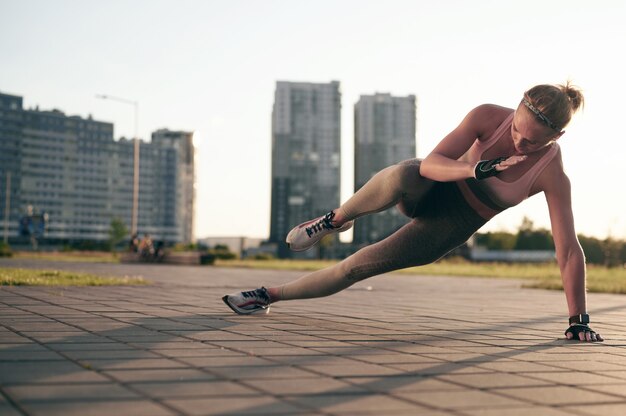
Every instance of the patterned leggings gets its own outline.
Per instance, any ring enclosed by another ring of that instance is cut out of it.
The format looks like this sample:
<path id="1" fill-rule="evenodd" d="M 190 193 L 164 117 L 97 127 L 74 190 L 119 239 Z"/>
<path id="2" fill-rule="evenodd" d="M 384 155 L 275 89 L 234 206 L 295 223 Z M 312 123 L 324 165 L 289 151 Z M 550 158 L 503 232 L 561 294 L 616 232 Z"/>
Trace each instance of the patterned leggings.
<path id="1" fill-rule="evenodd" d="M 280 300 L 304 299 L 327 296 L 338 292 L 366 278 L 399 269 L 432 263 L 463 243 L 477 230 L 486 223 L 467 203 L 454 182 L 434 182 L 421 176 L 419 170 L 421 159 L 411 159 L 389 167 L 379 172 L 340 207 L 348 219 L 355 219 L 361 216 L 385 210 L 395 205 L 404 214 L 413 220 L 385 239 L 362 249 L 335 265 L 306 275 L 299 279 L 282 286 Z"/>

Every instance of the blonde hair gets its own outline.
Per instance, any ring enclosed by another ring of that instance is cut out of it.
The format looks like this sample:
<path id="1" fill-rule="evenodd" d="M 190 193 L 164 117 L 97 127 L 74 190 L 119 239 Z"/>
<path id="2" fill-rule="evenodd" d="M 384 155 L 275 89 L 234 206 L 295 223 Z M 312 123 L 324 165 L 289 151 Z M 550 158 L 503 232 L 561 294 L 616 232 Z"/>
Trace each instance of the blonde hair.
<path id="1" fill-rule="evenodd" d="M 581 90 L 572 84 L 570 80 L 564 85 L 557 85 L 543 84 L 535 86 L 524 93 L 524 98 L 544 115 L 560 130 L 567 126 L 575 112 L 580 108 L 584 107 L 584 98 Z"/>

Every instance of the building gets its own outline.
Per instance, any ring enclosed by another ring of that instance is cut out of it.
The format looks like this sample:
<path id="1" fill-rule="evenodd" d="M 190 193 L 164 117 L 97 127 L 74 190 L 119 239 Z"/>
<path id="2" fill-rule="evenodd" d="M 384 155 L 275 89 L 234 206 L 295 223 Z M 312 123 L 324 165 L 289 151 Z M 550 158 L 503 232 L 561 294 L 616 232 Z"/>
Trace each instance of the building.
<path id="1" fill-rule="evenodd" d="M 272 183 L 270 235 L 269 242 L 278 244 L 278 257 L 288 257 L 292 256 L 284 241 L 287 234 L 292 227 L 306 220 L 314 218 L 339 205 L 340 199 L 340 122 L 341 96 L 338 81 L 327 83 L 277 82 L 272 117 L 272 162 L 271 177 Z"/>
<path id="2" fill-rule="evenodd" d="M 58 110 L 23 109 L 21 97 L 0 93 L 0 153 L 2 160 L 0 175 L 5 180 L 7 173 L 11 171 L 11 206 L 8 226 L 10 238 L 17 239 L 20 233 L 20 220 L 45 213 L 47 218 L 46 241 L 53 243 L 68 243 L 82 241 L 106 241 L 112 218 L 119 218 L 129 227 L 131 223 L 133 183 L 133 140 L 124 139 L 113 141 L 114 124 L 94 120 L 90 117 L 68 116 Z M 159 130 L 153 134 L 152 143 L 140 142 L 140 172 L 138 230 L 141 234 L 148 233 L 156 240 L 168 242 L 186 242 L 192 240 L 193 210 L 193 146 L 190 133 Z"/>
<path id="3" fill-rule="evenodd" d="M 405 97 L 394 97 L 389 94 L 382 94 L 378 93 L 374 95 L 363 95 L 355 105 L 355 192 L 359 189 L 375 174 L 386 167 L 404 160 L 416 157 L 416 98 L 412 95 Z M 357 246 L 366 245 L 381 240 L 389 235 L 406 223 L 408 219 L 393 208 L 383 212 L 359 218 L 355 223 L 353 238 L 353 244 Z"/>
<path id="4" fill-rule="evenodd" d="M 8 235 L 16 235 L 18 228 L 19 207 L 16 203 L 10 203 L 12 199 L 18 201 L 21 197 L 19 184 L 21 180 L 21 148 L 23 129 L 22 97 L 0 93 L 0 209 L 0 220 L 2 224 L 2 232 L 8 231 Z"/>
<path id="5" fill-rule="evenodd" d="M 193 133 L 182 131 L 171 131 L 163 128 L 152 133 L 152 153 L 155 164 L 152 170 L 157 180 L 152 182 L 153 190 L 147 194 L 161 198 L 164 195 L 169 195 L 162 207 L 156 199 L 148 205 L 162 210 L 149 222 L 154 224 L 167 225 L 173 233 L 177 234 L 176 241 L 190 242 L 194 241 L 193 230 L 195 211 L 195 174 Z M 140 199 L 140 209 L 142 204 Z M 139 223 L 141 227 L 141 217 Z"/>

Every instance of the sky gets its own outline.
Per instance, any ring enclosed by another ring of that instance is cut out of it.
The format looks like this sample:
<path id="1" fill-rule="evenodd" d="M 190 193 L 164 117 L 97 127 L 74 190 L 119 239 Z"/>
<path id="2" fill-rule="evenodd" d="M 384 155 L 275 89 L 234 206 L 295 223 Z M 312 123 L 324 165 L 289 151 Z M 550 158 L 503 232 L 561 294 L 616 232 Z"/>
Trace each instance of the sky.
<path id="1" fill-rule="evenodd" d="M 476 106 L 487 102 L 515 108 L 523 92 L 536 84 L 573 82 L 584 90 L 587 107 L 573 119 L 560 141 L 565 169 L 572 182 L 572 196 L 577 232 L 596 237 L 626 238 L 626 196 L 622 182 L 626 177 L 626 142 L 622 124 L 626 66 L 622 55 L 626 41 L 626 1 L 528 0 L 523 2 L 476 0 L 405 1 L 397 0 L 231 0 L 227 1 L 95 0 L 0 0 L 0 92 L 23 96 L 26 108 L 54 109 L 115 124 L 115 138 L 134 136 L 133 106 L 95 98 L 96 94 L 107 94 L 139 102 L 139 136 L 146 140 L 159 128 L 193 131 L 196 148 L 196 237 L 221 236 L 268 237 L 269 231 L 271 185 L 271 114 L 276 81 L 321 82 L 340 81 L 342 98 L 342 140 L 341 199 L 345 202 L 353 192 L 353 109 L 361 94 L 417 95 L 417 156 L 422 158 Z M 516 231 L 525 215 L 538 227 L 550 227 L 544 196 L 538 195 L 495 217 L 481 231 Z"/>

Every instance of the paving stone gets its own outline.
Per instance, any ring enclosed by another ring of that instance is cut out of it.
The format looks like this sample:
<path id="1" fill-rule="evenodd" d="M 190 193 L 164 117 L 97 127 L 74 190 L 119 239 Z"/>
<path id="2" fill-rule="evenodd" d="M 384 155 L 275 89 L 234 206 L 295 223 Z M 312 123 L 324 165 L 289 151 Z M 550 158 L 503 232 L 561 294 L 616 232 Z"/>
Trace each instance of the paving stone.
<path id="1" fill-rule="evenodd" d="M 547 405 L 568 405 L 598 403 L 608 403 L 620 400 L 613 396 L 608 395 L 580 388 L 564 386 L 544 386 L 542 387 L 523 388 L 509 389 L 499 389 L 497 393 L 513 397 L 532 403 L 537 403 Z"/>
<path id="2" fill-rule="evenodd" d="M 0 361 L 55 361 L 64 360 L 66 359 L 59 354 L 49 350 L 40 351 L 26 351 L 19 348 L 9 349 L 0 350 Z"/>
<path id="3" fill-rule="evenodd" d="M 83 383 L 108 381 L 102 376 L 92 371 L 87 370 L 80 366 L 72 362 L 66 361 L 31 361 L 29 362 L 0 362 L 0 385 L 21 384 L 46 383 L 57 383 L 72 382 Z"/>
<path id="4" fill-rule="evenodd" d="M 199 369 L 191 368 L 178 368 L 176 369 L 136 369 L 103 371 L 102 374 L 115 380 L 125 383 L 152 381 L 156 382 L 161 381 L 206 381 L 215 380 L 217 376 L 208 373 Z"/>
<path id="5" fill-rule="evenodd" d="M 435 359 L 426 356 L 409 354 L 396 353 L 394 354 L 374 354 L 370 355 L 360 354 L 352 356 L 356 360 L 374 364 L 393 364 L 416 363 L 420 363 L 437 364 L 443 361 Z"/>
<path id="6" fill-rule="evenodd" d="M 221 397 L 228 396 L 241 396 L 258 394 L 256 391 L 240 384 L 228 381 L 187 381 L 183 382 L 177 381 L 171 382 L 162 382 L 132 383 L 131 386 L 146 395 L 156 399 L 164 399 L 186 397 L 198 397 L 217 396 Z"/>
<path id="7" fill-rule="evenodd" d="M 626 413 L 626 402 L 610 404 L 596 404 L 592 406 L 580 406 L 567 408 L 573 412 L 577 412 L 582 415 L 595 416 L 601 415 L 604 416 L 624 416 Z"/>
<path id="8" fill-rule="evenodd" d="M 125 399 L 140 398 L 137 394 L 119 385 L 111 383 L 101 383 L 97 384 L 71 384 L 31 385 L 9 386 L 4 389 L 15 401 L 22 403 L 26 402 L 59 401 L 71 401 L 76 400 L 85 401 L 94 400 Z"/>
<path id="9" fill-rule="evenodd" d="M 0 402 L 0 415 L 5 416 L 20 416 L 23 414 L 11 405 L 7 403 L 4 403 Z"/>
<path id="10" fill-rule="evenodd" d="M 523 373 L 546 372 L 550 371 L 557 372 L 565 372 L 565 370 L 556 366 L 530 362 L 514 361 L 497 361 L 493 362 L 484 362 L 477 364 L 477 367 L 488 370 L 500 372 L 519 373 Z"/>
<path id="11" fill-rule="evenodd" d="M 120 401 L 113 401 L 97 402 L 93 401 L 85 402 L 72 402 L 70 401 L 55 403 L 48 402 L 44 403 L 24 403 L 23 406 L 29 415 L 38 416 L 101 416 L 122 415 L 145 416 L 169 416 L 176 415 L 176 413 L 156 403 L 146 400 Z"/>
<path id="12" fill-rule="evenodd" d="M 97 343 L 90 343 L 86 344 L 82 343 L 45 343 L 46 347 L 59 352 L 78 351 L 124 351 L 133 350 L 134 348 L 126 344 L 114 342 L 108 339 L 107 342 Z"/>
<path id="13" fill-rule="evenodd" d="M 340 377 L 343 376 L 365 376 L 388 375 L 401 374 L 401 372 L 395 369 L 375 364 L 361 363 L 353 363 L 355 364 L 324 366 L 303 365 L 302 368 L 328 376 Z"/>
<path id="14" fill-rule="evenodd" d="M 213 367 L 207 368 L 208 371 L 226 379 L 241 380 L 267 379 L 284 378 L 301 378 L 314 377 L 319 375 L 310 371 L 306 371 L 302 369 L 292 367 L 275 365 L 267 366 L 249 366 L 251 367 L 245 366 L 235 366 Z"/>
<path id="15" fill-rule="evenodd" d="M 240 355 L 238 356 L 226 356 L 194 357 L 183 357 L 179 358 L 179 361 L 186 363 L 194 367 L 217 367 L 240 366 L 266 366 L 274 364 L 273 362 L 268 359 L 252 356 Z"/>
<path id="16" fill-rule="evenodd" d="M 304 406 L 318 409 L 325 412 L 336 413 L 345 413 L 349 412 L 353 413 L 378 414 L 396 414 L 396 412 L 413 412 L 413 414 L 418 414 L 427 408 L 420 405 L 391 397 L 387 395 L 371 394 L 309 394 L 311 395 L 288 396 L 287 399 L 291 402 L 297 403 Z"/>
<path id="17" fill-rule="evenodd" d="M 17 343 L 2 343 L 0 340 L 0 353 L 7 352 L 47 352 L 51 350 L 42 345 L 38 343 L 33 342 Z"/>
<path id="18" fill-rule="evenodd" d="M 151 358 L 156 359 L 160 358 L 159 355 L 148 351 L 126 349 L 120 350 L 89 350 L 89 346 L 83 350 L 65 351 L 64 354 L 71 359 L 85 361 L 107 359 L 113 359 L 117 360 L 122 359 L 128 360 L 141 358 L 142 359 Z"/>
<path id="19" fill-rule="evenodd" d="M 609 394 L 617 396 L 622 398 L 626 398 L 626 384 L 602 384 L 600 385 L 593 385 L 585 386 L 586 390 Z M 625 409 L 625 415 L 626 413 L 626 407 Z"/>
<path id="20" fill-rule="evenodd" d="M 327 394 L 331 393 L 336 394 L 362 394 L 368 391 L 350 383 L 329 377 L 317 377 L 313 378 L 270 379 L 257 380 L 244 380 L 243 382 L 247 385 L 266 392 L 269 394 L 278 394 L 282 396 L 310 394 Z"/>
<path id="21" fill-rule="evenodd" d="M 554 367 L 566 370 L 588 372 L 615 372 L 622 371 L 626 373 L 626 370 L 624 366 L 616 363 L 610 363 L 598 361 L 590 360 L 589 359 L 582 361 L 551 362 L 548 364 Z"/>
<path id="22" fill-rule="evenodd" d="M 147 358 L 134 358 L 132 359 L 89 359 L 81 360 L 81 364 L 89 368 L 99 370 L 128 369 L 167 368 L 182 368 L 187 367 L 187 365 L 173 360 L 162 358 L 153 359 Z"/>
<path id="23" fill-rule="evenodd" d="M 471 388 L 490 389 L 497 388 L 531 386 L 539 386 L 550 385 L 549 382 L 519 375 L 503 373 L 484 373 L 482 374 L 457 374 L 451 375 L 445 374 L 437 376 L 439 379 L 453 383 L 464 385 Z"/>
<path id="24" fill-rule="evenodd" d="M 420 376 L 444 374 L 457 373 L 468 373 L 472 374 L 477 373 L 487 373 L 489 371 L 482 368 L 477 365 L 479 363 L 470 363 L 436 362 L 434 363 L 407 363 L 409 364 L 400 363 L 388 364 L 388 367 L 400 370 L 404 373 L 408 373 Z"/>
<path id="25" fill-rule="evenodd" d="M 561 384 L 575 386 L 584 386 L 589 387 L 590 385 L 605 384 L 612 384 L 623 383 L 623 387 L 626 394 L 626 380 L 620 381 L 620 378 L 611 377 L 610 373 L 597 374 L 582 372 L 550 372 L 548 373 L 535 373 L 529 374 L 529 377 L 535 378 Z"/>
<path id="26" fill-rule="evenodd" d="M 560 409 L 544 406 L 534 406 L 530 407 L 526 406 L 527 407 L 501 408 L 460 410 L 460 414 L 467 416 L 527 416 L 531 415 L 548 416 L 570 416 L 580 414 L 571 410 Z M 597 412 L 594 416 L 598 416 Z"/>
<path id="27" fill-rule="evenodd" d="M 394 396 L 405 398 L 412 401 L 437 408 L 442 409 L 451 409 L 484 408 L 495 407 L 500 408 L 524 405 L 524 401 L 514 399 L 491 393 L 478 390 L 471 390 L 468 389 L 460 391 L 443 391 L 421 392 L 403 392 L 395 393 Z"/>
<path id="28" fill-rule="evenodd" d="M 415 391 L 425 392 L 423 391 L 440 391 L 463 390 L 463 387 L 431 377 L 401 376 L 394 375 L 392 376 L 368 377 L 345 377 L 340 380 L 348 382 L 359 388 L 371 391 L 383 393 L 412 392 Z"/>
<path id="29" fill-rule="evenodd" d="M 204 398 L 198 399 L 194 398 L 176 399 L 165 400 L 164 403 L 175 408 L 184 414 L 193 416 L 214 415 L 223 415 L 227 414 L 238 415 L 286 415 L 306 413 L 307 409 L 292 404 L 275 398 L 264 395 L 265 396 L 257 396 L 241 398 L 226 398 L 228 397 Z"/>

